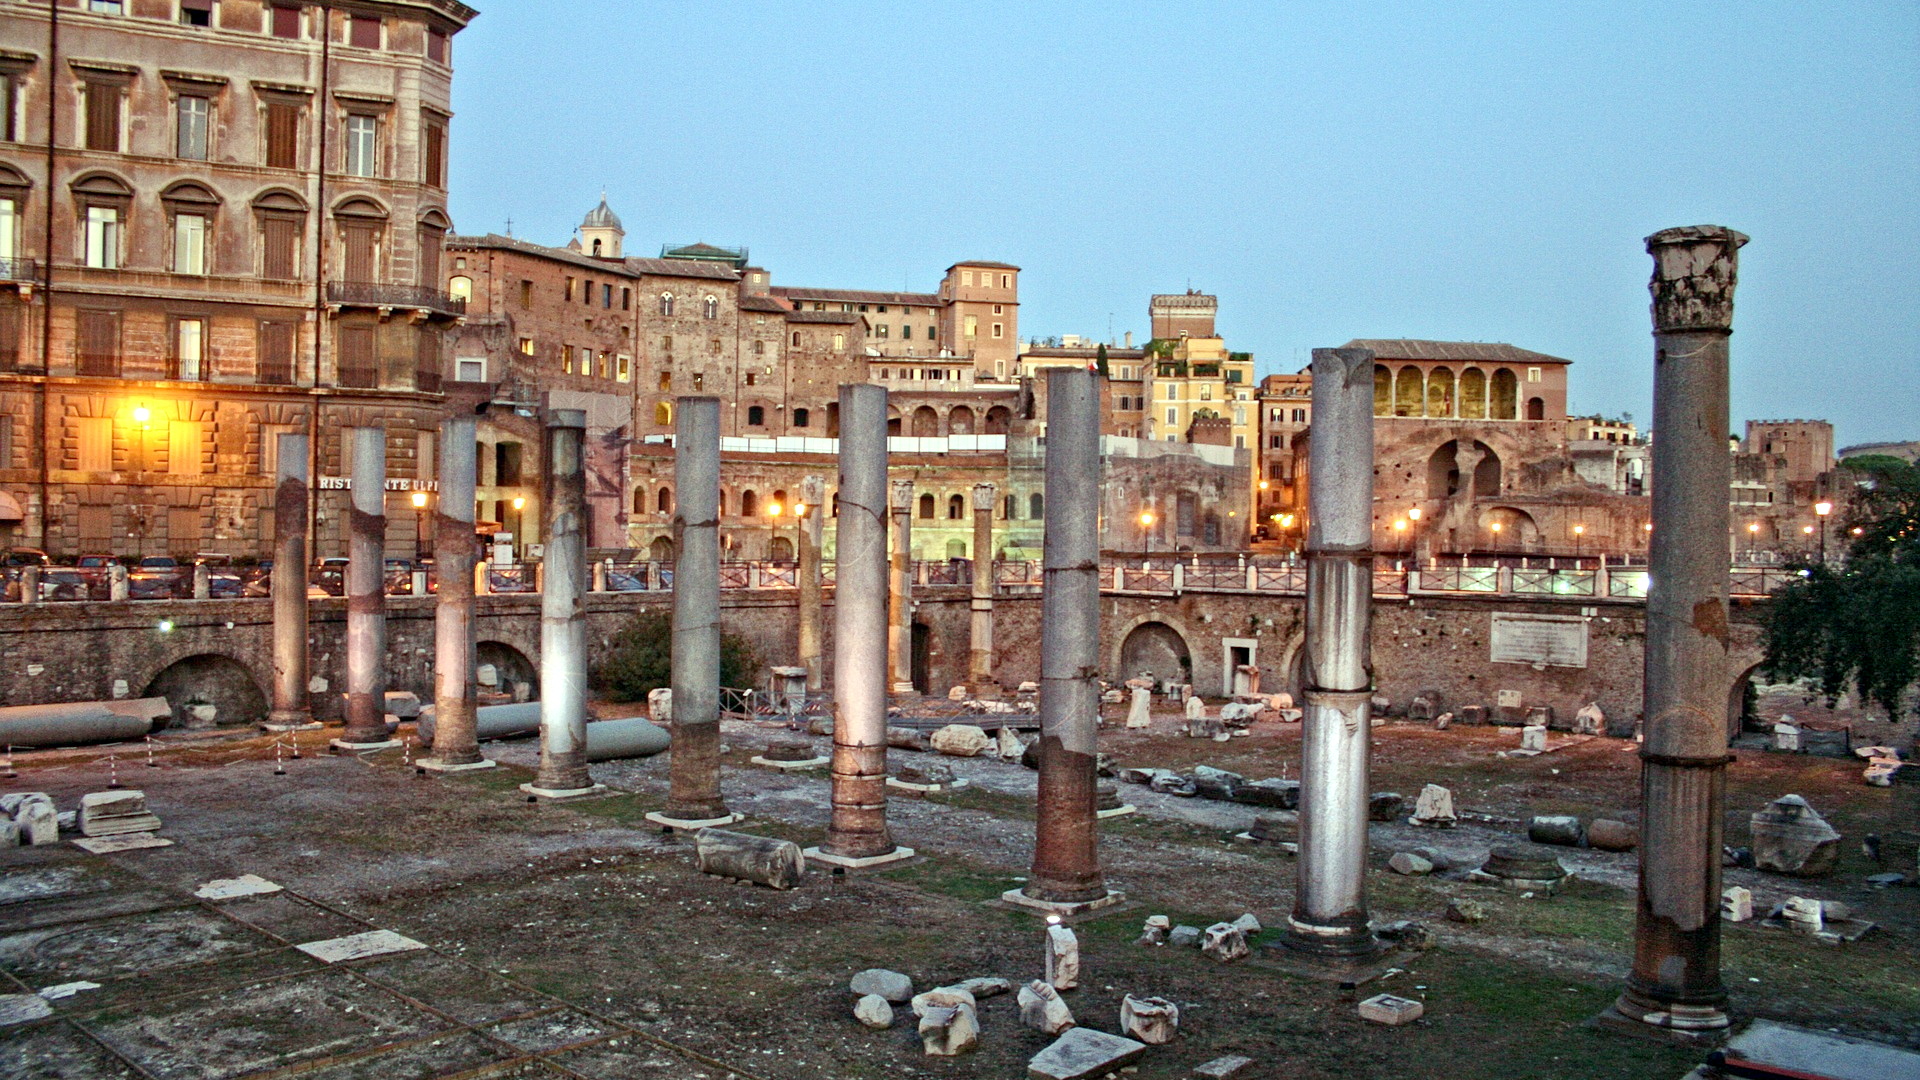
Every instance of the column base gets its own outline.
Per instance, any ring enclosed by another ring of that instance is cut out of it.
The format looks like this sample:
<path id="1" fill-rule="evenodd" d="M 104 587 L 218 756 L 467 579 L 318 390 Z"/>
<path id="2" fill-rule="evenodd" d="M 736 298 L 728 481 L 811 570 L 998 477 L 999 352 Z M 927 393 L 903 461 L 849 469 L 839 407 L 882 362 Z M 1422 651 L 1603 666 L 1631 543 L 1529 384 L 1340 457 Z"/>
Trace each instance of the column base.
<path id="1" fill-rule="evenodd" d="M 350 742 L 343 738 L 336 738 L 329 741 L 329 751 L 337 754 L 360 753 L 398 747 L 402 745 L 400 741 L 392 739 L 374 742 Z"/>
<path id="2" fill-rule="evenodd" d="M 1387 946 L 1374 935 L 1369 927 L 1323 926 L 1302 923 L 1289 916 L 1286 930 L 1279 942 L 1280 947 L 1298 955 L 1321 957 L 1350 962 L 1370 958 L 1386 950 Z"/>
<path id="3" fill-rule="evenodd" d="M 917 793 L 936 793 L 955 790 L 969 786 L 971 782 L 965 778 L 957 778 L 950 782 L 942 783 L 924 784 L 901 780 L 895 777 L 889 776 L 886 781 L 886 787 Z"/>
<path id="4" fill-rule="evenodd" d="M 820 847 L 808 847 L 802 853 L 806 860 L 839 870 L 865 869 L 899 862 L 917 857 L 915 850 L 904 846 L 896 846 L 891 851 L 874 856 L 858 857 L 842 856 L 824 852 Z"/>
<path id="5" fill-rule="evenodd" d="M 1091 900 L 1070 902 L 1045 900 L 1029 896 L 1021 889 L 1012 889 L 1002 894 L 1000 898 L 1001 903 L 1038 913 L 1064 917 L 1081 915 L 1111 907 L 1124 903 L 1126 899 L 1124 892 L 1108 889 L 1104 895 Z"/>
<path id="6" fill-rule="evenodd" d="M 1708 1007 L 1676 1006 L 1666 1012 L 1656 1011 L 1633 1016 L 1622 1009 L 1623 1001 L 1617 1001 L 1588 1023 L 1594 1028 L 1612 1033 L 1650 1041 L 1693 1048 L 1707 1048 L 1719 1045 L 1728 1035 L 1730 1019 L 1724 1010 Z"/>
<path id="7" fill-rule="evenodd" d="M 325 726 L 313 718 L 310 711 L 291 710 L 285 711 L 277 710 L 270 712 L 266 720 L 260 724 L 261 729 L 270 732 L 289 732 L 319 729 Z"/>
<path id="8" fill-rule="evenodd" d="M 890 693 L 894 695 L 914 695 L 918 693 L 917 688 L 909 681 L 907 682 L 895 682 L 891 684 Z"/>
<path id="9" fill-rule="evenodd" d="M 818 757 L 794 761 L 771 760 L 757 755 L 750 758 L 750 763 L 768 767 L 783 771 L 789 771 L 820 767 L 831 763 L 831 757 Z"/>
<path id="10" fill-rule="evenodd" d="M 496 767 L 497 762 L 484 758 L 476 762 L 448 764 L 433 758 L 421 758 L 414 762 L 415 768 L 421 771 L 443 773 L 479 770 Z"/>
<path id="11" fill-rule="evenodd" d="M 595 783 L 583 788 L 555 789 L 539 787 L 532 783 L 519 784 L 519 790 L 532 798 L 544 801 L 562 801 L 606 794 L 610 790 L 603 784 Z"/>
<path id="12" fill-rule="evenodd" d="M 679 831 L 697 831 L 702 828 L 727 826 L 746 819 L 746 815 L 738 813 L 728 813 L 718 817 L 702 819 L 686 819 L 670 817 L 665 812 L 651 812 L 644 815 L 644 820 L 668 830 Z"/>

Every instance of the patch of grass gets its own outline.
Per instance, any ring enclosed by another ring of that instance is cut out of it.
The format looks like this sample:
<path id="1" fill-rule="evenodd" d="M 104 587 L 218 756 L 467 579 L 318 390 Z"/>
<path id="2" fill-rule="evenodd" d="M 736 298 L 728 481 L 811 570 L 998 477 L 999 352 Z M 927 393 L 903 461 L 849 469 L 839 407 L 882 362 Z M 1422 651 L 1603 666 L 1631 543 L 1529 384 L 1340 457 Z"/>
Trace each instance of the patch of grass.
<path id="1" fill-rule="evenodd" d="M 940 857 L 882 872 L 877 877 L 919 890 L 971 903 L 983 903 L 997 898 L 1020 883 L 1004 872 L 945 855 Z"/>

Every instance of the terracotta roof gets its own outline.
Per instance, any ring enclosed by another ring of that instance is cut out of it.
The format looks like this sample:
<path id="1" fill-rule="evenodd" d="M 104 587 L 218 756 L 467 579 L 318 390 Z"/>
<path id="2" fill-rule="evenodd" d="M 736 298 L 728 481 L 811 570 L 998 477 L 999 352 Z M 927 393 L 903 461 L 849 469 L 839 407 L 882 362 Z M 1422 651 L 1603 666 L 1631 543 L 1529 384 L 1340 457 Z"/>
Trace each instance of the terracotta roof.
<path id="1" fill-rule="evenodd" d="M 494 249 L 513 252 L 575 265 L 602 273 L 619 276 L 633 276 L 632 271 L 619 260 L 596 259 L 567 248 L 546 246 L 512 237 L 489 233 L 483 236 L 448 236 L 445 242 L 448 250 Z"/>
<path id="2" fill-rule="evenodd" d="M 795 311 L 787 313 L 787 321 L 795 323 L 834 324 L 842 324 L 849 325 L 864 321 L 862 316 L 856 313 L 836 312 Z"/>
<path id="3" fill-rule="evenodd" d="M 1031 346 L 1022 351 L 1020 355 L 1027 356 L 1094 359 L 1098 356 L 1099 345 L 1092 346 Z M 1136 360 L 1143 359 L 1145 355 L 1144 349 L 1115 346 L 1107 346 L 1107 353 L 1109 360 Z"/>
<path id="4" fill-rule="evenodd" d="M 789 286 L 772 286 L 771 293 L 795 300 L 814 300 L 844 303 L 897 304 L 910 306 L 939 307 L 943 301 L 935 294 L 816 288 Z"/>
<path id="5" fill-rule="evenodd" d="M 746 294 L 739 299 L 738 307 L 742 310 L 785 313 L 791 310 L 778 299 L 773 297 L 755 294 Z"/>
<path id="6" fill-rule="evenodd" d="M 1364 348 L 1372 350 L 1379 360 L 1469 361 L 1516 364 L 1571 364 L 1570 360 L 1527 350 L 1505 343 L 1462 342 L 1411 339 L 1355 339 L 1346 343 L 1345 348 Z"/>
<path id="7" fill-rule="evenodd" d="M 949 266 L 949 270 L 959 267 L 971 267 L 1001 269 L 1019 271 L 1020 267 L 1009 263 L 985 260 L 963 260 Z"/>
<path id="8" fill-rule="evenodd" d="M 636 274 L 728 281 L 739 281 L 739 271 L 723 263 L 692 260 L 628 257 L 624 262 L 629 271 Z"/>

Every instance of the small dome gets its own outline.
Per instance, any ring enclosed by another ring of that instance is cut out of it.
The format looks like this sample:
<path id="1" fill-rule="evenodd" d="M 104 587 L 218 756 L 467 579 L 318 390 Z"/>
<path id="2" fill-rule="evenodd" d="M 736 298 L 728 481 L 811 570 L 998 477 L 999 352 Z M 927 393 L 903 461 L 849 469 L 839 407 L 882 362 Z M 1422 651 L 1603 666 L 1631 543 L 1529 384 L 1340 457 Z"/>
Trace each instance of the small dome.
<path id="1" fill-rule="evenodd" d="M 586 215 L 581 227 L 585 229 L 610 229 L 624 231 L 620 219 L 610 208 L 604 195 L 598 205 Z"/>

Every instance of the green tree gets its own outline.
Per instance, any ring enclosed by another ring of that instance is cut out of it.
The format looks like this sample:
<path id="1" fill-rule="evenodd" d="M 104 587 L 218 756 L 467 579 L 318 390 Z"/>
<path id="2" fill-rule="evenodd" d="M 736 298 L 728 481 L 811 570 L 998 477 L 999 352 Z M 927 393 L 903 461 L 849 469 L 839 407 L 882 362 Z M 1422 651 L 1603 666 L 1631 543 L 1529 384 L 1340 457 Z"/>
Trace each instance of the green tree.
<path id="1" fill-rule="evenodd" d="M 1098 375 L 1104 378 L 1109 376 L 1108 355 L 1107 345 L 1102 343 L 1097 346 L 1096 361 L 1096 368 Z"/>
<path id="2" fill-rule="evenodd" d="M 1815 679 L 1830 702 L 1851 687 L 1866 701 L 1884 708 L 1891 719 L 1899 716 L 1904 698 L 1920 678 L 1920 468 L 1898 459 L 1880 457 L 1843 462 L 1841 475 L 1856 484 L 1840 533 L 1848 547 L 1838 566 L 1815 563 L 1799 567 L 1801 576 L 1775 592 L 1767 613 L 1765 665 L 1769 678 Z"/>
<path id="3" fill-rule="evenodd" d="M 593 673 L 593 684 L 614 701 L 644 701 L 651 690 L 671 685 L 671 616 L 662 610 L 644 610 L 634 614 L 614 638 L 604 659 Z M 741 635 L 723 631 L 721 636 L 720 685 L 743 689 L 752 685 L 761 663 L 752 645 Z"/>

